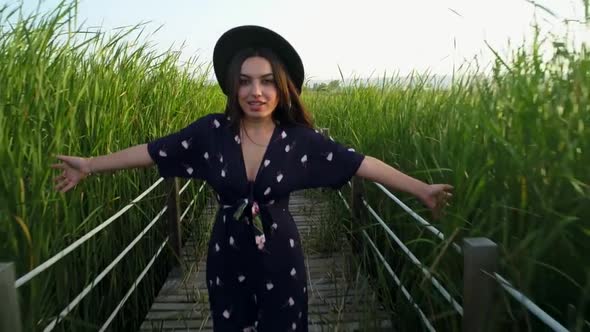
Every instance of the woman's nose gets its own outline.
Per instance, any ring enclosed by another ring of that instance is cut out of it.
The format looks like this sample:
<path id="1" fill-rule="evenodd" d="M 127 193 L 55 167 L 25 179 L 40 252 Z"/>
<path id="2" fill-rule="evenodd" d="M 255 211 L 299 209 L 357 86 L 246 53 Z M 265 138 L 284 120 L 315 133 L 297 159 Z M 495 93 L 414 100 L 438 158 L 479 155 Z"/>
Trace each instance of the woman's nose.
<path id="1" fill-rule="evenodd" d="M 253 82 L 252 87 L 252 95 L 256 96 L 260 96 L 261 94 L 261 87 L 259 83 L 255 82 Z"/>

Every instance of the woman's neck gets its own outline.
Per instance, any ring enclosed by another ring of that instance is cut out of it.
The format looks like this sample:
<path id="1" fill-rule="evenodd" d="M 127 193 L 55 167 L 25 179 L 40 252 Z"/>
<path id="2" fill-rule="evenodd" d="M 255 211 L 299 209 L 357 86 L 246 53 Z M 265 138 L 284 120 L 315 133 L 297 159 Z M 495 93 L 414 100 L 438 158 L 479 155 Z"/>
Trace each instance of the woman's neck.
<path id="1" fill-rule="evenodd" d="M 249 132 L 255 132 L 255 133 L 271 131 L 275 129 L 275 123 L 271 117 L 259 119 L 255 119 L 243 117 L 241 125 Z"/>

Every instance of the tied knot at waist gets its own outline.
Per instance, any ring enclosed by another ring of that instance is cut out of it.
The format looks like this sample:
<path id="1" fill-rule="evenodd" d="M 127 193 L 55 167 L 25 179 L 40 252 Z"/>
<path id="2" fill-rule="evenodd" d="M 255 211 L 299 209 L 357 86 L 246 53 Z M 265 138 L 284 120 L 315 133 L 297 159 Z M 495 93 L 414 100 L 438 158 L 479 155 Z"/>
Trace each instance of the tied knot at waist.
<path id="1" fill-rule="evenodd" d="M 286 208 L 288 205 L 288 200 L 284 199 L 279 201 L 271 200 L 265 203 L 261 203 L 251 198 L 243 198 L 236 201 L 232 204 L 228 204 L 227 202 L 219 202 L 222 209 L 230 209 L 234 211 L 234 219 L 239 220 L 245 216 L 250 216 L 253 218 L 260 215 L 261 211 L 270 212 L 275 208 Z"/>
<path id="2" fill-rule="evenodd" d="M 277 201 L 272 200 L 262 204 L 258 203 L 257 201 L 249 198 L 238 199 L 234 204 L 224 204 L 220 202 L 221 209 L 231 209 L 234 211 L 233 216 L 234 221 L 242 221 L 254 228 L 254 237 L 256 245 L 260 251 L 264 251 L 264 244 L 266 241 L 266 235 L 270 230 L 270 226 L 264 227 L 260 212 L 265 212 L 272 218 L 272 213 L 276 208 L 285 207 L 288 205 L 288 199 L 285 199 Z M 264 220 L 268 222 L 271 220 Z"/>
<path id="3" fill-rule="evenodd" d="M 260 213 L 260 206 L 257 201 L 246 198 L 238 200 L 234 205 L 223 205 L 224 208 L 233 208 L 234 212 L 233 216 L 235 220 L 240 220 L 244 216 L 245 212 L 247 216 L 249 211 L 252 218 L 256 218 Z"/>

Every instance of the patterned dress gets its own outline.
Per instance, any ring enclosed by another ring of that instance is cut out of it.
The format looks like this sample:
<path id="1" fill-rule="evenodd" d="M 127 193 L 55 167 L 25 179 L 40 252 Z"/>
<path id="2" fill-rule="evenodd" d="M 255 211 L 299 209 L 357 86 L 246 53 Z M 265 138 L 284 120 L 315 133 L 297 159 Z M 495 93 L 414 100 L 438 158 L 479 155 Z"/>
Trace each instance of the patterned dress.
<path id="1" fill-rule="evenodd" d="M 307 331 L 307 276 L 299 232 L 288 208 L 290 193 L 297 190 L 322 187 L 340 188 L 355 174 L 365 156 L 326 137 L 313 129 L 297 125 L 282 125 L 277 123 L 253 183 L 247 179 L 240 138 L 230 130 L 228 119 L 221 113 L 205 115 L 178 132 L 150 141 L 147 146 L 149 154 L 156 164 L 161 177 L 177 177 L 202 179 L 212 187 L 220 204 L 209 241 L 206 268 L 206 277 L 214 331 Z"/>

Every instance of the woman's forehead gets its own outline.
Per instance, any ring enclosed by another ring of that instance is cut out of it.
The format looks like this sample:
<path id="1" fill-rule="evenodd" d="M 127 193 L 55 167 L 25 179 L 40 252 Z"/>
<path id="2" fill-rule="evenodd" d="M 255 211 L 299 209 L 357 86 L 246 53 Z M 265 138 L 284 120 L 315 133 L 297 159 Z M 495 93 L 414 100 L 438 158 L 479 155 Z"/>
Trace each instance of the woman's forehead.
<path id="1" fill-rule="evenodd" d="M 272 67 L 270 63 L 267 59 L 260 57 L 250 57 L 243 62 L 241 67 L 240 74 L 251 77 L 260 77 L 268 75 L 272 75 L 273 71 L 272 72 Z"/>

